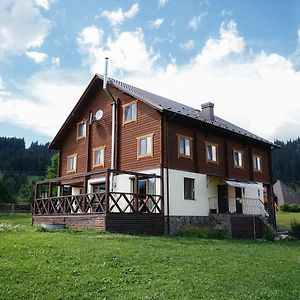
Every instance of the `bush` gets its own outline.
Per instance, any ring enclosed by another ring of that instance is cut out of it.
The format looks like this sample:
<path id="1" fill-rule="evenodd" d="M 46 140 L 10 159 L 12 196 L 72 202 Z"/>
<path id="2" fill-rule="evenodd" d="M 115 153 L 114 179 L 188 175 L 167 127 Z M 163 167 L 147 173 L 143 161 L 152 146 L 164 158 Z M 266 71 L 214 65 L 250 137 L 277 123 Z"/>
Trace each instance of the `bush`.
<path id="1" fill-rule="evenodd" d="M 276 236 L 276 234 L 272 227 L 267 226 L 265 231 L 264 236 L 267 241 L 274 241 L 274 240 Z"/>
<path id="2" fill-rule="evenodd" d="M 294 219 L 291 223 L 291 227 L 290 234 L 291 236 L 297 239 L 300 239 L 300 222 L 296 222 Z"/>
<path id="3" fill-rule="evenodd" d="M 281 210 L 285 212 L 300 212 L 300 204 L 284 204 L 281 206 Z"/>
<path id="4" fill-rule="evenodd" d="M 199 227 L 191 225 L 189 225 L 184 228 L 182 232 L 182 236 L 187 237 L 192 237 L 208 239 L 223 239 L 227 238 L 227 234 L 225 230 L 223 228 L 217 227 L 208 226 L 204 227 Z"/>

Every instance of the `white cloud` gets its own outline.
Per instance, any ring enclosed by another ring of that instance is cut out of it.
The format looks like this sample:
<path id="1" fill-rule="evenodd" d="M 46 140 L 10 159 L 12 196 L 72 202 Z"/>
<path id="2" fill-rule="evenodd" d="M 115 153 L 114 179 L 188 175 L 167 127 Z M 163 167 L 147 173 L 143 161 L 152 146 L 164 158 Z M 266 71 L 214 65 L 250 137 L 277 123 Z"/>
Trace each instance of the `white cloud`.
<path id="1" fill-rule="evenodd" d="M 78 42 L 82 47 L 83 45 L 88 46 L 95 46 L 99 45 L 101 41 L 104 34 L 104 31 L 100 28 L 98 28 L 94 25 L 86 27 L 80 32 L 80 33 L 77 39 Z"/>
<path id="2" fill-rule="evenodd" d="M 195 43 L 194 40 L 189 40 L 184 43 L 182 43 L 181 42 L 180 47 L 184 49 L 189 50 L 193 49 L 195 47 Z"/>
<path id="3" fill-rule="evenodd" d="M 121 74 L 134 72 L 140 74 L 150 72 L 156 59 L 158 58 L 159 54 L 154 54 L 152 49 L 147 48 L 144 41 L 144 36 L 141 29 L 137 29 L 132 32 L 125 31 L 120 33 L 117 33 L 113 36 L 109 36 L 106 41 L 92 44 L 84 43 L 85 39 L 82 38 L 83 32 L 87 32 L 85 27 L 79 34 L 77 41 L 81 51 L 85 56 L 83 63 L 89 66 L 92 73 L 102 73 L 104 69 L 104 57 L 110 57 L 110 74 Z M 100 32 L 102 29 L 98 28 Z"/>
<path id="4" fill-rule="evenodd" d="M 49 10 L 49 1 L 47 0 L 35 0 L 36 5 L 41 7 L 45 9 L 45 10 Z"/>
<path id="5" fill-rule="evenodd" d="M 58 67 L 60 66 L 60 58 L 58 57 L 52 57 L 51 62 L 52 65 Z"/>
<path id="6" fill-rule="evenodd" d="M 158 29 L 163 23 L 164 22 L 164 18 L 157 18 L 156 20 L 148 22 L 150 23 L 150 27 L 154 29 Z"/>
<path id="7" fill-rule="evenodd" d="M 161 7 L 162 7 L 169 1 L 167 0 L 159 0 L 158 2 L 158 6 Z"/>
<path id="8" fill-rule="evenodd" d="M 87 84 L 86 77 L 79 73 L 72 70 L 68 71 L 63 71 L 50 70 L 36 74 L 24 82 L 18 82 L 19 91 L 11 93 L 0 94 L 0 122 L 9 122 L 22 127 L 28 129 L 53 137 L 61 126 L 73 107 L 76 103 L 83 92 Z"/>
<path id="9" fill-rule="evenodd" d="M 132 18 L 138 13 L 139 9 L 139 5 L 138 3 L 134 3 L 128 11 L 123 11 L 123 8 L 120 8 L 114 11 L 110 11 L 106 10 L 103 11 L 100 16 L 105 17 L 106 17 L 112 26 L 115 26 L 120 25 L 128 18 Z"/>
<path id="10" fill-rule="evenodd" d="M 198 16 L 196 16 L 189 20 L 188 25 L 188 27 L 192 29 L 193 30 L 197 30 L 199 28 L 200 24 L 201 23 L 203 18 L 208 14 L 206 13 L 204 13 Z"/>
<path id="11" fill-rule="evenodd" d="M 44 40 L 47 35 L 51 25 L 50 21 L 42 16 L 38 8 L 33 5 L 32 1 L 28 0 L 19 1 L 15 0 L 1 0 L 0 5 L 0 60 L 1 60 L 10 55 L 20 55 L 25 51 L 31 48 L 39 47 L 43 44 Z"/>
<path id="12" fill-rule="evenodd" d="M 25 54 L 36 63 L 40 64 L 41 63 L 45 62 L 47 60 L 48 56 L 46 53 L 34 51 L 26 51 Z"/>

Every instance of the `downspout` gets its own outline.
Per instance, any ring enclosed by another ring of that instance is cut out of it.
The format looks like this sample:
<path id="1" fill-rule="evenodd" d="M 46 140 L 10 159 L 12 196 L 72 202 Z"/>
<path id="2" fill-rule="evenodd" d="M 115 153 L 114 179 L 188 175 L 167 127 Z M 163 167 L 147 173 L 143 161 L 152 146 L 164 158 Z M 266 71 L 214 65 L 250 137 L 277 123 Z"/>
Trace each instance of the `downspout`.
<path id="1" fill-rule="evenodd" d="M 164 114 L 165 139 L 166 158 L 166 178 L 167 184 L 166 188 L 167 204 L 167 232 L 169 236 L 170 234 L 170 207 L 169 188 L 169 156 L 168 137 L 168 123 L 165 115 Z"/>
<path id="2" fill-rule="evenodd" d="M 105 69 L 103 83 L 103 89 L 111 100 L 112 110 L 112 119 L 111 146 L 111 167 L 110 178 L 109 182 L 110 182 L 109 192 L 114 190 L 113 189 L 113 181 L 115 165 L 115 144 L 116 114 L 116 102 L 107 87 L 107 83 L 108 77 L 107 78 L 108 64 L 108 59 L 106 56 L 105 61 Z"/>

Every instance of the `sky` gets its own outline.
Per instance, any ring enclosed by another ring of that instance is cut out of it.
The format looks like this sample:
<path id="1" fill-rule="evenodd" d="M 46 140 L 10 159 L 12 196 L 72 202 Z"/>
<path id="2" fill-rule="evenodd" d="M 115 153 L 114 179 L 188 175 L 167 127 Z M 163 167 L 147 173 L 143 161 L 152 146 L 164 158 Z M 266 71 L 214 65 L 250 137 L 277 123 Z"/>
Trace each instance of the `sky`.
<path id="1" fill-rule="evenodd" d="M 285 140 L 294 139 L 300 136 L 300 1 L 268 0 L 189 0 L 185 1 L 173 0 L 110 0 L 74 0 L 70 1 L 56 0 L 0 0 L 0 136 L 24 137 L 27 145 L 36 140 L 42 143 L 51 141 L 95 74 L 104 72 L 104 58 L 109 57 L 109 76 L 149 91 L 199 109 L 202 103 L 210 101 L 215 104 L 215 114 L 271 141 L 275 139 Z"/>

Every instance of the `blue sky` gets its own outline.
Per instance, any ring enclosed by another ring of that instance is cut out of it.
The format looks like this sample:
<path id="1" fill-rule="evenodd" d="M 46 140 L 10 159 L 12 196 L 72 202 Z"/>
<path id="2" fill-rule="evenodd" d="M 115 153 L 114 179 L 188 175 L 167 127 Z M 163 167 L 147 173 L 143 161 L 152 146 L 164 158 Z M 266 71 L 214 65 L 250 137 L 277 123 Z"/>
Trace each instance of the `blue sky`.
<path id="1" fill-rule="evenodd" d="M 109 75 L 145 89 L 198 108 L 206 101 L 214 101 L 216 114 L 268 139 L 287 139 L 299 137 L 300 128 L 300 93 L 300 1 L 263 0 L 217 1 L 204 0 L 184 1 L 173 0 L 163 1 L 99 1 L 21 0 L 1 0 L 0 5 L 0 136 L 10 136 L 25 137 L 27 145 L 32 141 L 46 142 L 51 140 L 95 73 L 103 73 L 104 56 L 110 57 Z"/>

